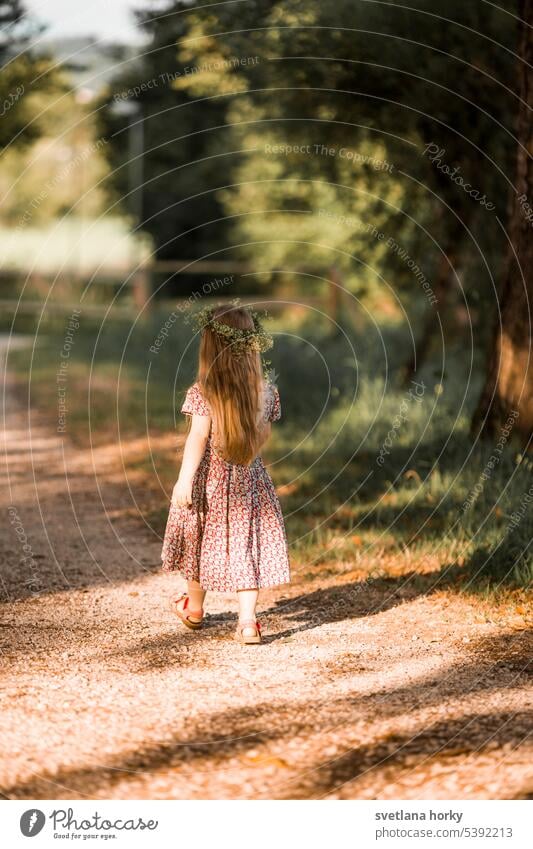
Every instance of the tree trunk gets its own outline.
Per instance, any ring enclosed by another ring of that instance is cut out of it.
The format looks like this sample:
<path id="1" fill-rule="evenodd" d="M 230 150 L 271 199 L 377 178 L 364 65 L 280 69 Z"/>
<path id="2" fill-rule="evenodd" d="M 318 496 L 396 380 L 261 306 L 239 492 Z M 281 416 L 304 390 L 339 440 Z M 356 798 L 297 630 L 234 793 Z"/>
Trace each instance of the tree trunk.
<path id="1" fill-rule="evenodd" d="M 533 24 L 533 0 L 520 0 L 519 7 L 520 25 L 519 48 L 519 90 L 521 99 L 517 127 L 518 145 L 515 188 L 509 225 L 509 233 L 512 249 L 500 293 L 498 314 L 489 351 L 485 383 L 472 424 L 473 433 L 480 433 L 490 437 L 495 436 L 513 411 L 519 413 L 515 428 L 528 441 L 533 433 L 533 355 L 532 346 L 533 286 L 533 214 L 531 210 L 533 181 L 531 158 L 533 151 L 533 72 L 531 66 L 533 62 L 533 38 L 528 26 Z"/>
<path id="2" fill-rule="evenodd" d="M 432 290 L 438 302 L 434 305 L 430 306 L 427 310 L 421 335 L 415 342 L 415 348 L 409 360 L 403 368 L 402 381 L 404 385 L 408 385 L 415 375 L 427 360 L 433 340 L 439 329 L 438 316 L 442 319 L 447 305 L 451 285 L 451 278 L 457 257 L 451 251 L 441 254 L 439 259 L 435 277 L 432 286 Z"/>

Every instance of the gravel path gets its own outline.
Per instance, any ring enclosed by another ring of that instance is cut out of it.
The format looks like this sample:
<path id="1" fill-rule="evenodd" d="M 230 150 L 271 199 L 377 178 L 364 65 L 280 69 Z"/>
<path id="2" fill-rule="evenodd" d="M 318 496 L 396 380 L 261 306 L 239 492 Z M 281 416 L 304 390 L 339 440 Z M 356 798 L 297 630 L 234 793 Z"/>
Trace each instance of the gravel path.
<path id="1" fill-rule="evenodd" d="M 6 798 L 262 798 L 368 798 L 393 799 L 522 798 L 533 795 L 531 732 L 533 709 L 527 671 L 533 641 L 522 616 L 499 615 L 484 603 L 413 580 L 363 581 L 354 572 L 308 582 L 297 575 L 291 587 L 262 595 L 261 608 L 267 637 L 260 647 L 240 647 L 232 641 L 236 604 L 232 597 L 210 596 L 208 625 L 200 634 L 185 632 L 165 609 L 167 595 L 181 586 L 180 579 L 158 572 L 160 541 L 136 515 L 122 461 L 147 451 L 146 441 L 124 444 L 122 458 L 113 445 L 92 452 L 75 449 L 35 416 L 11 403 L 4 415 L 2 486 L 4 513 L 0 541 L 2 744 L 0 784 Z M 172 456 L 175 440 L 169 437 L 157 446 Z"/>

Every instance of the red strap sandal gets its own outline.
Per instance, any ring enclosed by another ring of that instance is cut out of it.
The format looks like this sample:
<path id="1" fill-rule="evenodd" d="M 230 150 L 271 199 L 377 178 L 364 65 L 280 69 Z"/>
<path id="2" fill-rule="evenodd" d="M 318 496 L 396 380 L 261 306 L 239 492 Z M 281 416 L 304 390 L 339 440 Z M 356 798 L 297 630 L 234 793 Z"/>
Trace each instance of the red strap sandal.
<path id="1" fill-rule="evenodd" d="M 189 597 L 187 593 L 183 593 L 179 598 L 170 600 L 170 608 L 185 626 L 190 629 L 195 630 L 201 628 L 203 621 L 203 610 L 201 609 L 196 611 L 189 608 Z M 184 606 L 180 609 L 177 605 L 181 603 L 182 601 Z"/>
<path id="2" fill-rule="evenodd" d="M 258 644 L 261 643 L 261 627 L 259 622 L 255 620 L 242 620 L 244 621 L 239 621 L 234 639 L 244 645 Z M 252 635 L 244 635 L 244 629 L 253 629 L 255 633 Z"/>

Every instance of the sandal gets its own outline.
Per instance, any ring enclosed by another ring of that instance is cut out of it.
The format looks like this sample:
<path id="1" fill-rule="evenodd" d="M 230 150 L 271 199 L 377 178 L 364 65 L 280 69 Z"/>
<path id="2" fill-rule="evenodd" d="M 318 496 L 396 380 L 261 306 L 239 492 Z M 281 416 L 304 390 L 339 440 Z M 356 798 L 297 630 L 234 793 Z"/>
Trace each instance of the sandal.
<path id="1" fill-rule="evenodd" d="M 261 643 L 261 627 L 259 622 L 255 620 L 246 620 L 242 621 L 239 621 L 235 634 L 234 639 L 244 645 L 257 644 Z M 252 635 L 244 635 L 244 629 L 254 629 L 255 633 Z"/>
<path id="2" fill-rule="evenodd" d="M 189 597 L 187 593 L 183 593 L 179 598 L 170 600 L 170 608 L 186 627 L 193 630 L 198 629 L 203 625 L 203 610 L 194 611 L 189 608 Z M 183 601 L 183 606 L 181 610 L 176 606 Z"/>

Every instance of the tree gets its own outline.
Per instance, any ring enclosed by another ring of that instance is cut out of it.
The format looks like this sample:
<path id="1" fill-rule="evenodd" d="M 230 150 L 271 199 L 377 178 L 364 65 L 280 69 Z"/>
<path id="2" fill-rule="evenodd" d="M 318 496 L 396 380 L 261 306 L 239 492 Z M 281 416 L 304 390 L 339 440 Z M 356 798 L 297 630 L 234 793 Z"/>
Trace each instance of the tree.
<path id="1" fill-rule="evenodd" d="M 132 192 L 130 159 L 142 155 L 142 206 L 137 223 L 152 237 L 158 258 L 194 258 L 223 245 L 225 234 L 222 208 L 216 197 L 216 190 L 226 182 L 227 162 L 214 143 L 218 127 L 224 127 L 225 106 L 224 102 L 199 100 L 180 87 L 180 80 L 195 72 L 189 61 L 181 59 L 177 45 L 188 33 L 186 20 L 190 10 L 189 4 L 179 1 L 164 10 L 154 4 L 137 14 L 140 27 L 149 38 L 149 45 L 140 57 L 130 63 L 126 72 L 114 79 L 102 108 L 101 131 L 109 140 L 106 152 L 114 172 L 110 182 L 117 196 L 124 199 L 123 208 L 131 212 L 128 196 Z M 131 122 L 143 128 L 143 150 L 132 151 L 128 138 Z M 138 109 L 136 116 L 127 115 L 124 105 Z"/>
<path id="2" fill-rule="evenodd" d="M 15 141 L 18 145 L 31 142 L 39 136 L 40 130 L 39 124 L 32 120 L 35 114 L 35 95 L 48 86 L 49 82 L 43 74 L 49 65 L 48 60 L 44 56 L 36 57 L 31 50 L 31 41 L 41 30 L 26 14 L 24 4 L 19 0 L 4 0 L 0 5 L 0 151 Z"/>
<path id="3" fill-rule="evenodd" d="M 533 182 L 532 152 L 533 148 L 533 39 L 531 33 L 533 22 L 533 0 L 519 0 L 520 29 L 518 50 L 520 104 L 518 113 L 515 191 L 509 222 L 510 247 L 506 271 L 500 293 L 498 314 L 491 341 L 485 383 L 473 421 L 473 429 L 491 437 L 495 436 L 514 410 L 519 414 L 515 427 L 529 443 L 533 432 L 533 354 L 531 348 L 532 337 L 533 291 L 533 212 L 531 205 Z"/>
<path id="4" fill-rule="evenodd" d="M 511 54 L 514 43 L 514 17 L 491 5 L 454 0 L 405 4 L 372 4 L 343 0 L 328 5 L 316 0 L 259 1 L 204 9 L 201 3 L 190 4 L 188 50 L 195 50 L 195 64 L 201 65 L 208 45 L 229 56 L 260 55 L 259 63 L 238 70 L 241 84 L 226 101 L 238 148 L 258 151 L 232 163 L 235 187 L 224 193 L 224 208 L 242 214 L 235 224 L 244 241 L 253 241 L 253 231 L 273 232 L 312 232 L 312 218 L 304 225 L 298 211 L 309 213 L 327 203 L 350 216 L 362 210 L 364 219 L 387 219 L 397 241 L 431 279 L 438 306 L 427 305 L 416 353 L 406 371 L 422 366 L 450 298 L 461 290 L 457 272 L 468 261 L 470 267 L 466 297 L 489 298 L 492 277 L 497 273 L 504 240 L 495 217 L 477 198 L 486 198 L 503 213 L 511 176 L 512 120 L 515 110 Z M 370 150 L 394 163 L 394 174 L 370 173 L 362 166 L 349 170 L 341 156 L 282 156 L 277 162 L 264 156 L 265 141 L 347 148 L 366 154 Z M 401 292 L 405 285 L 424 302 L 418 285 L 394 252 L 380 251 L 378 269 Z M 335 245 L 373 264 L 376 254 L 372 240 L 347 232 L 336 234 Z M 199 74 L 187 83 L 199 97 L 228 92 L 227 81 Z M 245 217 L 252 201 L 255 209 L 278 210 L 278 219 Z M 423 152 L 432 143 L 442 150 L 442 167 Z M 350 192 L 334 188 L 347 182 L 361 199 L 351 208 Z M 272 183 L 251 183 L 254 174 L 272 174 Z M 455 174 L 478 192 L 475 198 L 451 177 Z M 254 248 L 264 264 L 265 245 Z M 395 196 L 399 213 L 386 203 Z M 282 223 L 279 213 L 283 199 L 286 212 Z M 282 239 L 277 242 L 277 260 L 282 252 Z"/>
<path id="5" fill-rule="evenodd" d="M 512 128 L 516 99 L 511 58 L 515 40 L 515 17 L 484 3 L 456 0 L 411 2 L 408 10 L 403 3 L 371 4 L 340 0 L 334 5 L 297 0 L 291 4 L 296 29 L 281 30 L 278 55 L 285 60 L 271 63 L 278 85 L 294 86 L 294 91 L 281 94 L 286 114 L 302 116 L 305 104 L 309 114 L 328 115 L 328 138 L 356 147 L 362 135 L 360 124 L 388 134 L 387 145 L 391 159 L 397 166 L 397 181 L 402 190 L 402 205 L 430 235 L 426 240 L 412 228 L 402 231 L 399 219 L 393 222 L 405 249 L 426 270 L 438 305 L 427 303 L 417 340 L 404 372 L 407 380 L 423 365 L 452 299 L 459 297 L 462 266 L 471 265 L 463 296 L 469 308 L 474 297 L 483 302 L 491 297 L 492 278 L 498 274 L 505 243 L 493 209 L 504 215 L 511 177 Z M 394 256 L 383 256 L 381 270 L 395 281 L 399 279 Z M 485 207 L 451 178 L 454 174 L 492 203 Z M 425 198 L 413 190 L 412 179 L 424 186 Z M 443 153 L 432 159 L 422 151 L 435 148 Z M 314 57 L 313 62 L 288 57 Z M 392 140 L 399 135 L 405 142 Z"/>
<path id="6" fill-rule="evenodd" d="M 490 200 L 503 215 L 512 174 L 513 122 L 517 96 L 513 88 L 514 17 L 499 5 L 459 0 L 412 0 L 407 9 L 404 3 L 370 3 L 357 0 L 251 0 L 245 3 L 196 2 L 169 2 L 162 19 L 142 21 L 154 40 L 135 77 L 141 82 L 157 78 L 163 69 L 173 77 L 167 86 L 153 85 L 138 98 L 146 119 L 146 225 L 163 255 L 184 255 L 180 234 L 188 230 L 187 253 L 204 252 L 233 241 L 252 264 L 264 268 L 320 263 L 327 252 L 312 245 L 321 241 L 344 257 L 343 278 L 355 292 L 366 287 L 405 298 L 413 324 L 421 327 L 416 353 L 407 370 L 420 369 L 447 312 L 448 301 L 463 299 L 467 307 L 487 303 L 505 242 L 495 214 L 479 202 L 479 196 Z M 336 218 L 358 219 L 393 237 L 403 250 L 387 250 L 362 228 L 333 223 Z M 310 146 L 311 154 L 269 155 L 264 146 L 278 143 Z M 438 306 L 426 297 L 408 263 L 422 269 L 431 286 Z M 116 164 L 125 163 L 123 131 L 107 147 Z M 356 162 L 314 151 L 318 145 L 362 155 Z M 391 171 L 376 170 L 362 160 L 370 156 L 393 163 Z M 424 152 L 430 143 L 442 149 L 442 169 Z M 452 178 L 455 173 L 474 190 L 474 197 Z M 461 294 L 461 272 L 468 265 L 468 274 Z M 126 191 L 125 167 L 117 175 Z M 329 220 L 320 214 L 325 208 L 334 214 Z"/>

